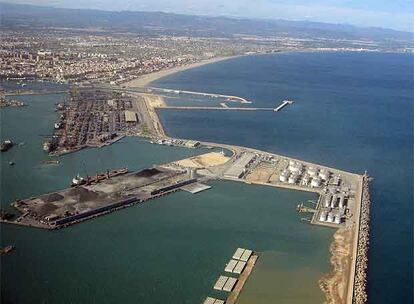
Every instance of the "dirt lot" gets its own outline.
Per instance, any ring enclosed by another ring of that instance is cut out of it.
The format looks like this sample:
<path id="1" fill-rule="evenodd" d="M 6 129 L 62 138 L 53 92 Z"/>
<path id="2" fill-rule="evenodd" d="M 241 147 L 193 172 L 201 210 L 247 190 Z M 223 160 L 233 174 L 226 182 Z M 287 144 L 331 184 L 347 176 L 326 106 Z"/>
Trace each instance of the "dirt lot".
<path id="1" fill-rule="evenodd" d="M 181 160 L 176 162 L 176 164 L 183 167 L 196 168 L 203 168 L 217 166 L 226 163 L 229 159 L 230 158 L 218 152 L 211 152 L 209 153 L 190 158 Z"/>

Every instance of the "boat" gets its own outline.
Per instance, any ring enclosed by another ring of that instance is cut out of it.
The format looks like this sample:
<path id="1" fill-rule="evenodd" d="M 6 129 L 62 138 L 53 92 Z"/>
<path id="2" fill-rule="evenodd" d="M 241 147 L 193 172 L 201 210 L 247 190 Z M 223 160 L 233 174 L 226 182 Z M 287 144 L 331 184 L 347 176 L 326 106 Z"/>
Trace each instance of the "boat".
<path id="1" fill-rule="evenodd" d="M 51 142 L 48 140 L 46 140 L 43 144 L 43 150 L 46 152 L 50 152 L 51 150 Z"/>
<path id="2" fill-rule="evenodd" d="M 109 179 L 118 176 L 128 173 L 128 169 L 126 168 L 120 168 L 122 169 L 118 169 L 109 171 L 109 170 L 105 173 L 98 173 L 94 176 L 87 176 L 86 179 L 78 174 L 77 175 L 77 176 L 72 179 L 71 187 L 74 187 L 79 186 L 85 184 L 90 185 L 88 184 L 98 183 L 103 180 Z"/>
<path id="3" fill-rule="evenodd" d="M 72 179 L 72 183 L 71 186 L 73 187 L 81 185 L 85 183 L 86 182 L 84 178 L 78 174 L 77 175 L 77 176 Z"/>
<path id="4" fill-rule="evenodd" d="M 12 166 L 16 164 L 12 161 L 9 161 L 9 166 Z"/>
<path id="5" fill-rule="evenodd" d="M 10 252 L 14 249 L 14 247 L 10 245 L 7 246 L 1 250 L 0 249 L 0 254 L 6 254 Z"/>
<path id="6" fill-rule="evenodd" d="M 9 139 L 4 141 L 3 142 L 0 146 L 0 151 L 4 152 L 8 150 L 13 146 L 13 142 Z"/>

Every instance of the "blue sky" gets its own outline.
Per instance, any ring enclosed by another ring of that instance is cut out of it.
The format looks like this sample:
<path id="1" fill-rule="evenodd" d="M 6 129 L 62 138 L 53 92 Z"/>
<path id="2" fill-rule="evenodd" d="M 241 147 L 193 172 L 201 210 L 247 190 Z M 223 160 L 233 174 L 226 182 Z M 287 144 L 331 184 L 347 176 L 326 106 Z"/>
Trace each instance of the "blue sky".
<path id="1" fill-rule="evenodd" d="M 93 8 L 107 10 L 134 10 L 159 11 L 190 14 L 209 15 L 219 15 L 239 17 L 262 18 L 317 21 L 333 23 L 343 23 L 361 26 L 375 26 L 402 30 L 414 32 L 414 0 L 312 0 L 308 1 L 302 0 L 234 0 L 230 1 L 220 0 L 94 0 L 4 0 L 13 3 L 24 3 L 73 8 Z"/>

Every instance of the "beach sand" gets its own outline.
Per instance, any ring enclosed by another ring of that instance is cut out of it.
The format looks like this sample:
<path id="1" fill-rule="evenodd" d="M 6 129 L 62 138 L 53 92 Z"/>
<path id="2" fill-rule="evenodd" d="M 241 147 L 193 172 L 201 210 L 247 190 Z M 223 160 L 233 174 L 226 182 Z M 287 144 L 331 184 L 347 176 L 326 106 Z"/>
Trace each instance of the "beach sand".
<path id="1" fill-rule="evenodd" d="M 208 64 L 233 58 L 240 57 L 241 55 L 239 56 L 219 57 L 208 59 L 193 63 L 185 65 L 179 66 L 169 69 L 163 70 L 148 74 L 143 75 L 131 81 L 122 84 L 127 87 L 141 87 L 148 86 L 152 82 L 163 77 L 179 72 L 197 67 Z"/>

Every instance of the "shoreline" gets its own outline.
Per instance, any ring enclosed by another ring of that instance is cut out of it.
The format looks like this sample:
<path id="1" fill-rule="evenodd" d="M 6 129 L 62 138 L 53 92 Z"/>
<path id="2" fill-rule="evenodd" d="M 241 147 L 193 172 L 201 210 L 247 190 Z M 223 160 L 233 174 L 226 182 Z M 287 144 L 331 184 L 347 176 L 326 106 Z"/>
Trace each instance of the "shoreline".
<path id="1" fill-rule="evenodd" d="M 158 71 L 151 73 L 142 75 L 135 79 L 124 83 L 122 85 L 128 88 L 133 87 L 147 87 L 150 83 L 167 76 L 184 71 L 205 65 L 213 63 L 227 60 L 240 57 L 247 56 L 249 55 L 238 55 L 222 57 L 217 57 L 206 59 L 196 62 L 163 70 Z"/>

